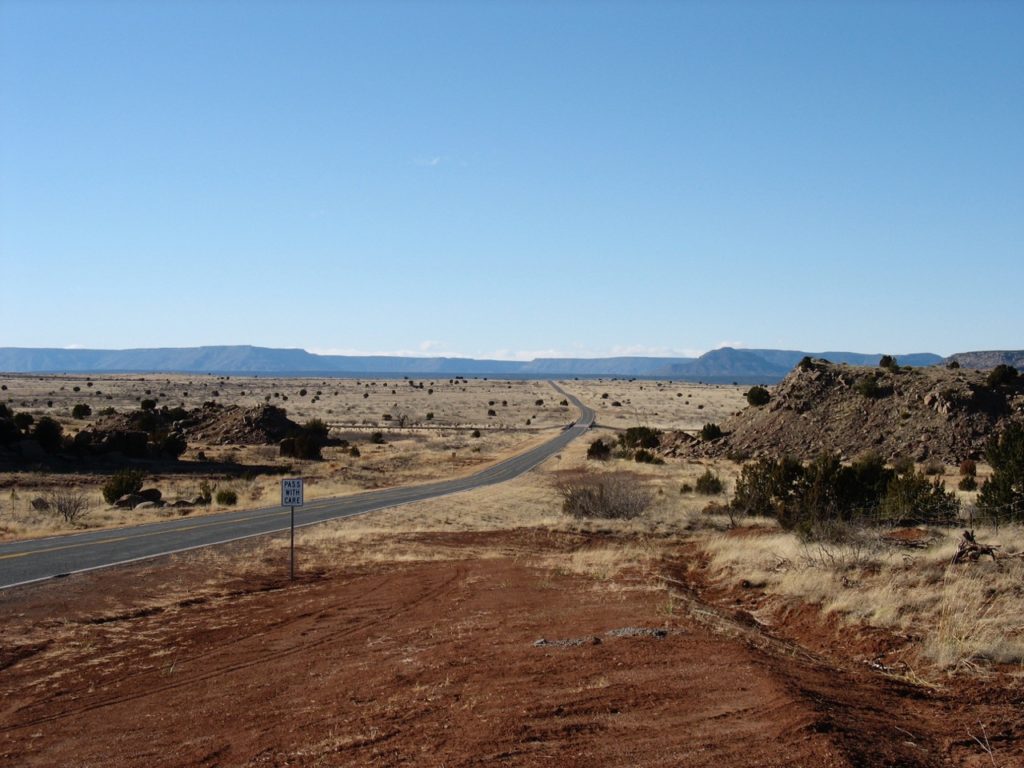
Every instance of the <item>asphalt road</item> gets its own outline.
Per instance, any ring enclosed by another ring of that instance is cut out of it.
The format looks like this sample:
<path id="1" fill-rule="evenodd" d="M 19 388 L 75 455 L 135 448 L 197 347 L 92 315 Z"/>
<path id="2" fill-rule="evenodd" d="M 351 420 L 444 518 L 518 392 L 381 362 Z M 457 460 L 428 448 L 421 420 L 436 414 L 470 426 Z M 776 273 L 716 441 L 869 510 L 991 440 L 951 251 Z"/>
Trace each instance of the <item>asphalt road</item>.
<path id="1" fill-rule="evenodd" d="M 229 512 L 128 527 L 0 544 L 0 589 L 111 566 L 288 530 L 290 526 L 290 510 L 281 506 L 265 509 Z M 548 442 L 466 477 L 413 486 L 399 487 L 310 502 L 295 511 L 296 527 L 305 527 L 334 519 L 352 516 L 504 482 L 528 471 L 559 451 L 591 427 L 596 416 L 593 411 L 552 383 L 554 388 L 580 410 L 580 417 L 573 425 Z"/>

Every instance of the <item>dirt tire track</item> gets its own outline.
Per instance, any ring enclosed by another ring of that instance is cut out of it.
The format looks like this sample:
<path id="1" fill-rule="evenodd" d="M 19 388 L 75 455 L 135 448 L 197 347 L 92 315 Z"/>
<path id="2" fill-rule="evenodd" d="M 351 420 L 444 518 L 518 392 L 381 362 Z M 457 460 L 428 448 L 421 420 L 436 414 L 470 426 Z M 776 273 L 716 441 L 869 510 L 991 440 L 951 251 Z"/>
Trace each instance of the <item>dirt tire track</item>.
<path id="1" fill-rule="evenodd" d="M 74 708 L 70 708 L 54 714 L 13 723 L 0 725 L 0 733 L 37 726 L 41 724 L 56 721 L 106 707 L 131 702 L 193 685 L 308 651 L 338 639 L 395 619 L 402 613 L 442 594 L 465 574 L 465 567 L 459 567 L 437 587 L 428 590 L 391 611 L 366 621 L 325 634 L 313 641 L 297 643 L 285 649 L 268 653 L 245 661 L 221 666 L 203 674 L 159 686 L 143 692 L 112 697 Z M 254 634 L 241 638 L 238 642 L 254 639 Z M 199 656 L 212 655 L 213 649 Z M 387 579 L 375 591 L 384 588 Z M 238 643 L 225 643 L 225 647 Z M 183 665 L 190 660 L 182 659 Z"/>

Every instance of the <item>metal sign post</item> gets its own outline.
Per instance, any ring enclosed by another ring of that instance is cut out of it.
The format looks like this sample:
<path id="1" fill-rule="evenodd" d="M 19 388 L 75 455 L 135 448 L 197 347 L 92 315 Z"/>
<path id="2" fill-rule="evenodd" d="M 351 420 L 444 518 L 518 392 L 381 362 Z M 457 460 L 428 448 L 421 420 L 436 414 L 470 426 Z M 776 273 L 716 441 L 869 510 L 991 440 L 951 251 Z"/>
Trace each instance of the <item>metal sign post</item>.
<path id="1" fill-rule="evenodd" d="M 295 579 L 295 553 L 294 548 L 295 526 L 295 507 L 302 507 L 304 501 L 303 482 L 302 478 L 287 478 L 281 480 L 281 507 L 290 507 L 290 579 Z"/>

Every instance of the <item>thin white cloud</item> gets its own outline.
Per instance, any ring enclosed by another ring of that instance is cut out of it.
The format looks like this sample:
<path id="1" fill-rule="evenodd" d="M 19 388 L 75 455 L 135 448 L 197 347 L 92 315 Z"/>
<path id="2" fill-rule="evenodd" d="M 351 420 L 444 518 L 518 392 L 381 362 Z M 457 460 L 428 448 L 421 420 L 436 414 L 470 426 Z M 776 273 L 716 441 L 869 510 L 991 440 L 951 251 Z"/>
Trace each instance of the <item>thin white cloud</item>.
<path id="1" fill-rule="evenodd" d="M 612 347 L 610 353 L 613 356 L 660 357 L 700 357 L 706 350 L 687 348 L 680 349 L 671 347 L 638 345 L 618 345 Z"/>
<path id="2" fill-rule="evenodd" d="M 413 160 L 414 164 L 420 167 L 436 167 L 440 165 L 444 162 L 445 158 L 441 156 L 427 156 L 423 157 L 418 157 Z"/>
<path id="3" fill-rule="evenodd" d="M 553 348 L 529 349 L 513 349 L 503 348 L 495 350 L 466 352 L 454 350 L 445 342 L 433 340 L 423 340 L 413 349 L 370 350 L 341 347 L 311 347 L 306 350 L 311 353 L 321 355 L 419 357 L 442 357 L 484 359 L 506 361 L 528 361 L 536 359 L 559 358 L 653 357 L 699 357 L 705 350 L 645 346 L 641 345 L 622 345 L 600 350 L 575 347 L 570 350 Z"/>
<path id="4" fill-rule="evenodd" d="M 744 342 L 740 341 L 721 341 L 716 345 L 715 349 L 721 349 L 727 347 L 739 349 L 747 348 L 747 346 Z"/>

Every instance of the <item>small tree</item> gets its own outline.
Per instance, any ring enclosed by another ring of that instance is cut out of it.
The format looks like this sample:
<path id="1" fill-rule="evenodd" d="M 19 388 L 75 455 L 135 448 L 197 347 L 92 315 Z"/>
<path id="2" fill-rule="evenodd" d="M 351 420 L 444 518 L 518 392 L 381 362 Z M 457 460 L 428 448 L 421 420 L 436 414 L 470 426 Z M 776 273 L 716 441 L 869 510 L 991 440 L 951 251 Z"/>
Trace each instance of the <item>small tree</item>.
<path id="1" fill-rule="evenodd" d="M 714 423 L 706 423 L 701 429 L 699 435 L 701 440 L 706 441 L 714 440 L 722 437 L 724 433 L 718 425 Z"/>
<path id="2" fill-rule="evenodd" d="M 661 431 L 645 426 L 629 427 L 625 432 L 620 435 L 619 440 L 620 444 L 626 449 L 655 449 L 659 447 L 660 441 Z"/>
<path id="3" fill-rule="evenodd" d="M 890 481 L 881 505 L 881 513 L 884 518 L 897 521 L 902 520 L 932 522 L 940 522 L 949 520 L 955 517 L 959 511 L 959 502 L 955 494 L 946 490 L 938 478 L 932 483 L 924 473 L 910 473 L 896 476 Z"/>
<path id="4" fill-rule="evenodd" d="M 145 477 L 144 472 L 128 469 L 124 469 L 109 478 L 102 487 L 102 493 L 105 500 L 108 504 L 112 504 L 125 495 L 137 493 L 141 490 Z"/>
<path id="5" fill-rule="evenodd" d="M 48 416 L 43 416 L 36 424 L 33 430 L 33 435 L 42 448 L 49 453 L 53 453 L 59 450 L 61 446 L 63 429 L 59 423 Z"/>
<path id="6" fill-rule="evenodd" d="M 759 407 L 767 404 L 770 400 L 770 393 L 765 387 L 755 386 L 746 391 L 746 397 L 748 404 L 755 407 Z"/>
<path id="7" fill-rule="evenodd" d="M 1005 364 L 1000 364 L 991 370 L 987 377 L 987 382 L 990 387 L 998 387 L 1014 383 L 1017 379 L 1019 375 L 1017 369 L 1012 366 Z"/>
<path id="8" fill-rule="evenodd" d="M 1024 521 L 1024 425 L 1013 424 L 998 436 L 991 439 L 986 450 L 986 457 L 993 470 L 993 474 L 982 486 L 978 499 L 979 508 L 991 515 L 994 519 L 1016 522 Z"/>
<path id="9" fill-rule="evenodd" d="M 695 490 L 699 493 L 706 495 L 716 495 L 722 493 L 724 486 L 719 476 L 713 472 L 708 468 L 695 482 Z"/>
<path id="10" fill-rule="evenodd" d="M 603 461 L 609 459 L 611 455 L 611 447 L 599 438 L 593 441 L 588 448 L 587 453 L 587 459 L 592 460 L 599 460 Z"/>
<path id="11" fill-rule="evenodd" d="M 894 371 L 898 370 L 899 366 L 896 358 L 891 355 L 882 355 L 879 362 L 879 367 Z"/>

